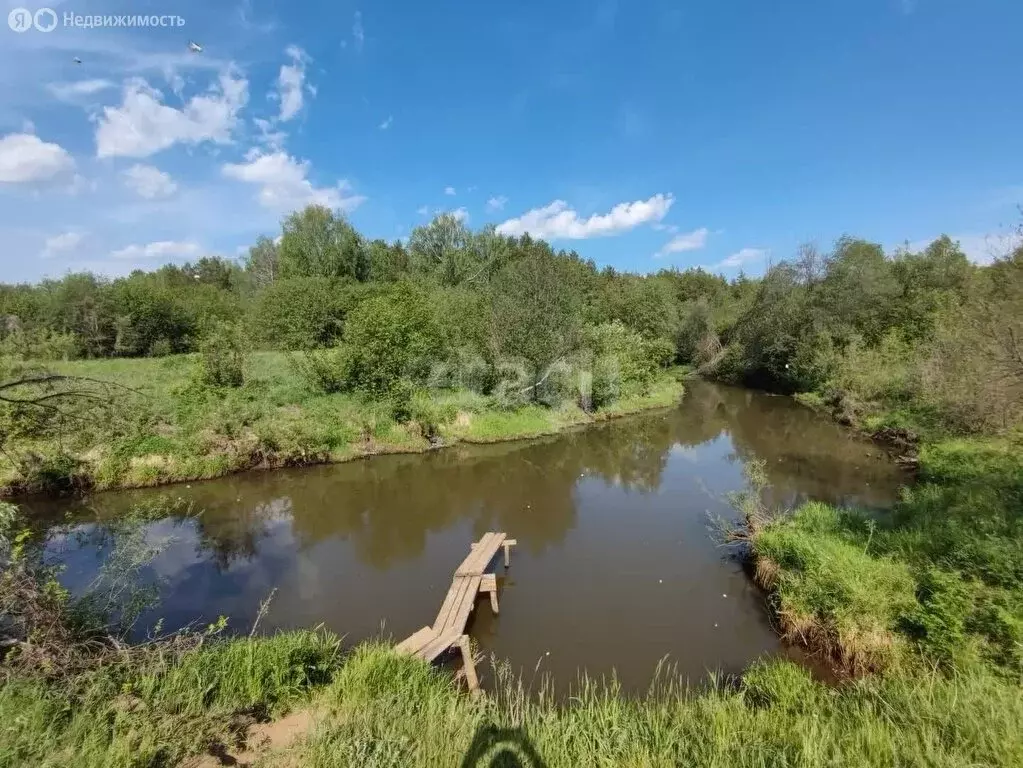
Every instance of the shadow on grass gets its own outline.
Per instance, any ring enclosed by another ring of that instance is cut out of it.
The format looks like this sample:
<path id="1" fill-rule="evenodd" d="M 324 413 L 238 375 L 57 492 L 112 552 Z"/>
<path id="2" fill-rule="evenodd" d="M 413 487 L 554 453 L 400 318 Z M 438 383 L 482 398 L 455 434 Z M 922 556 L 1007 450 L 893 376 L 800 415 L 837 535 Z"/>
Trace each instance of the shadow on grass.
<path id="1" fill-rule="evenodd" d="M 478 729 L 468 750 L 461 764 L 461 768 L 546 768 L 545 764 L 523 731 L 518 728 L 502 728 L 492 725 L 484 725 Z"/>

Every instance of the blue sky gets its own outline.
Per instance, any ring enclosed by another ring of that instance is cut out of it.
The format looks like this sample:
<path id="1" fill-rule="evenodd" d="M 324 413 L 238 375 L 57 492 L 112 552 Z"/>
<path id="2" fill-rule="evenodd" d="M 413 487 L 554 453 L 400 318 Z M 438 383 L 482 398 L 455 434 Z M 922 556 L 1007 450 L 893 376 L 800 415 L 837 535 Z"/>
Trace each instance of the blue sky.
<path id="1" fill-rule="evenodd" d="M 475 228 L 492 222 L 508 233 L 531 232 L 600 263 L 644 273 L 672 265 L 758 273 L 808 239 L 826 245 L 846 232 L 894 247 L 949 233 L 979 262 L 1004 250 L 1023 199 L 1022 3 L 1015 0 L 818 0 L 811 2 L 636 0 L 478 2 L 241 2 L 49 0 L 58 15 L 177 14 L 184 27 L 28 30 L 0 31 L 0 281 L 31 280 L 85 268 L 112 275 L 214 253 L 236 258 L 260 234 L 275 234 L 282 215 L 310 201 L 342 208 L 368 237 L 400 238 L 441 210 L 455 212 Z M 3 0 L 6 11 L 39 4 Z"/>

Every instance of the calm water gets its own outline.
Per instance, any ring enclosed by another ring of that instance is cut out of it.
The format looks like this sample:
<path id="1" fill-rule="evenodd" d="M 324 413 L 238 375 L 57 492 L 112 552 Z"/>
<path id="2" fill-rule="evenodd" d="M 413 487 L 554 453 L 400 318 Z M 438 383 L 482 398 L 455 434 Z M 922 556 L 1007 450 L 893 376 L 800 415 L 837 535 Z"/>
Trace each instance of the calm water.
<path id="1" fill-rule="evenodd" d="M 806 498 L 879 507 L 890 505 L 904 476 L 874 447 L 787 399 L 693 381 L 682 405 L 549 439 L 482 447 L 458 447 L 425 455 L 380 457 L 342 465 L 238 475 L 216 481 L 154 490 L 104 494 L 79 502 L 28 502 L 24 504 L 45 519 L 76 518 L 81 533 L 136 502 L 181 497 L 203 512 L 196 518 L 168 518 L 150 525 L 149 539 L 169 542 L 152 566 L 151 576 L 161 584 L 162 604 L 143 624 L 163 615 L 165 629 L 227 615 L 233 628 L 247 632 L 263 598 L 278 589 L 260 629 L 326 626 L 353 642 L 382 634 L 400 639 L 433 620 L 457 564 L 467 555 L 469 543 L 487 530 L 505 531 L 519 542 L 500 588 L 500 616 L 494 617 L 483 597 L 469 630 L 482 647 L 532 676 L 538 661 L 560 687 L 574 681 L 580 668 L 598 676 L 615 671 L 625 690 L 645 690 L 658 660 L 666 656 L 696 682 L 709 670 L 738 671 L 761 654 L 785 653 L 770 626 L 761 595 L 710 537 L 709 515 L 733 516 L 724 495 L 742 487 L 742 464 L 753 458 L 765 459 L 774 502 L 789 503 Z M 64 578 L 74 589 L 90 581 L 104 555 L 104 547 L 85 543 L 55 527 L 49 552 L 68 566 Z"/>

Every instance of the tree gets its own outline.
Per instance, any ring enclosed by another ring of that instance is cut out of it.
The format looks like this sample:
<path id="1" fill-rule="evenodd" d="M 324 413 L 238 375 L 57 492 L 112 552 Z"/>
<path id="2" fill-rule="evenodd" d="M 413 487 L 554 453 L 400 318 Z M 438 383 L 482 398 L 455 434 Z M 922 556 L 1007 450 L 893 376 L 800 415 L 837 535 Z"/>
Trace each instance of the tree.
<path id="1" fill-rule="evenodd" d="M 268 237 L 260 236 L 254 245 L 250 247 L 245 262 L 245 267 L 251 278 L 253 285 L 257 290 L 265 288 L 275 283 L 279 277 L 280 268 L 279 263 L 279 249 L 277 243 Z"/>
<path id="2" fill-rule="evenodd" d="M 345 278 L 361 281 L 368 279 L 369 267 L 363 239 L 340 212 L 334 213 L 324 206 L 310 205 L 303 210 L 292 214 L 285 219 L 278 254 L 281 278 L 304 277 Z"/>
<path id="3" fill-rule="evenodd" d="M 555 255 L 550 246 L 541 241 L 535 242 L 525 235 L 517 246 L 519 255 L 494 277 L 492 289 L 492 338 L 495 348 L 500 355 L 523 360 L 527 364 L 531 396 L 537 400 L 539 386 L 550 374 L 553 365 L 576 347 L 578 339 L 580 307 L 577 294 L 570 290 L 571 276 L 565 259 Z"/>
<path id="4" fill-rule="evenodd" d="M 367 256 L 369 264 L 369 280 L 384 282 L 395 282 L 410 271 L 410 255 L 400 243 L 389 244 L 383 240 L 378 239 L 370 242 L 367 247 Z"/>
<path id="5" fill-rule="evenodd" d="M 365 300 L 348 315 L 344 335 L 344 345 L 348 368 L 348 378 L 351 386 L 378 395 L 391 393 L 403 380 L 419 383 L 426 381 L 432 364 L 441 355 L 441 335 L 427 297 L 422 289 L 408 282 L 401 282 L 385 293 Z"/>
<path id="6" fill-rule="evenodd" d="M 352 297 L 342 284 L 316 277 L 299 277 L 277 280 L 259 293 L 248 312 L 253 337 L 272 347 L 288 350 L 296 350 L 330 346 L 341 339 L 345 317 L 352 304 Z"/>

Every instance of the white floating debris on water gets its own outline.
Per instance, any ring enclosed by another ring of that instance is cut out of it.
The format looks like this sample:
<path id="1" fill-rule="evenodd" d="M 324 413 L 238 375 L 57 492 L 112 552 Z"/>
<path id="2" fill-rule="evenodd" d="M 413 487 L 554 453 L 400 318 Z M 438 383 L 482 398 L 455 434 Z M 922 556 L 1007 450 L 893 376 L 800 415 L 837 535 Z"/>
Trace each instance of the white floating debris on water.
<path id="1" fill-rule="evenodd" d="M 727 598 L 727 594 L 723 594 L 723 596 L 722 594 L 723 598 Z"/>
<path id="2" fill-rule="evenodd" d="M 714 626 L 716 628 L 718 628 L 718 623 L 715 623 Z"/>
<path id="3" fill-rule="evenodd" d="M 550 651 L 546 651 L 545 654 L 547 656 L 551 655 L 550 654 Z"/>
<path id="4" fill-rule="evenodd" d="M 659 583 L 663 583 L 663 579 L 659 579 Z"/>

